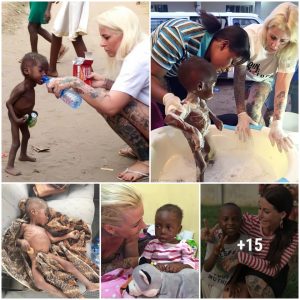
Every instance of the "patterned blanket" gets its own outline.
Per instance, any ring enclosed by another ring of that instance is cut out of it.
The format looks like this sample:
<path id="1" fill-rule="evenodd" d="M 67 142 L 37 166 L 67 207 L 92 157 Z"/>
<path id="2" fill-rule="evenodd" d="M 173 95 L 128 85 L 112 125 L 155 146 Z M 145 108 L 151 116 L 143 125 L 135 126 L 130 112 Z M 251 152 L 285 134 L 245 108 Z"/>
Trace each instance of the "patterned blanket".
<path id="1" fill-rule="evenodd" d="M 51 246 L 50 253 L 57 255 L 69 261 L 87 278 L 93 282 L 99 282 L 99 267 L 92 262 L 86 255 L 86 244 L 91 238 L 91 233 L 86 223 L 81 220 L 74 220 L 50 208 L 50 214 L 49 221 L 45 227 L 53 236 L 61 236 L 74 230 L 78 230 L 80 236 L 78 240 L 67 239 Z M 16 244 L 17 239 L 20 238 L 20 234 L 21 224 L 28 221 L 25 215 L 20 219 L 15 220 L 6 231 L 2 239 L 2 265 L 6 272 L 22 284 L 33 290 L 39 291 L 39 289 L 35 286 L 30 265 L 30 259 L 27 254 L 22 251 Z M 39 271 L 42 273 L 46 281 L 61 290 L 67 297 L 76 298 L 81 295 L 75 277 L 65 271 L 57 262 L 50 258 L 44 253 L 38 253 L 36 258 Z"/>

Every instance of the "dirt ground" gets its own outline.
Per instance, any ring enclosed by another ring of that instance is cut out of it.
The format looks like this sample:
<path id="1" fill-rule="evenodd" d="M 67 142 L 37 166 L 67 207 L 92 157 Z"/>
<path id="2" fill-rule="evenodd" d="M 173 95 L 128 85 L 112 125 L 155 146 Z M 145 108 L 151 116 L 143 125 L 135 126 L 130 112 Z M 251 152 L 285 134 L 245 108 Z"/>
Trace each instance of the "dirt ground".
<path id="1" fill-rule="evenodd" d="M 118 156 L 118 151 L 125 144 L 110 128 L 99 114 L 92 108 L 84 102 L 80 108 L 74 111 L 67 105 L 61 101 L 56 99 L 54 95 L 48 93 L 45 86 L 36 86 L 36 104 L 34 109 L 40 114 L 36 126 L 30 130 L 31 136 L 28 149 L 29 154 L 36 157 L 37 161 L 33 163 L 16 161 L 15 165 L 23 174 L 16 177 L 3 172 L 7 162 L 7 157 L 11 144 L 10 124 L 5 103 L 14 87 L 23 80 L 18 61 L 26 53 L 31 51 L 27 27 L 28 19 L 29 3 L 5 2 L 2 5 L 2 21 L 3 25 L 2 40 L 2 182 L 97 182 L 118 181 L 117 174 L 131 165 L 135 161 Z M 94 70 L 99 73 L 103 73 L 105 61 L 105 54 L 99 45 L 98 27 L 96 21 L 96 16 L 102 12 L 117 4 L 104 2 L 90 2 L 90 9 L 88 35 L 83 37 L 88 49 L 94 53 Z M 58 71 L 60 76 L 72 74 L 72 61 L 76 55 L 71 42 L 65 37 L 62 42 L 68 46 L 69 50 L 58 65 Z M 122 4 L 134 10 L 141 19 L 144 30 L 148 32 L 148 3 L 142 2 L 128 2 Z M 50 53 L 50 44 L 39 37 L 38 51 L 48 58 Z M 43 26 L 50 32 L 60 4 L 53 4 L 51 22 Z M 31 146 L 46 147 L 50 148 L 49 152 L 34 152 Z"/>

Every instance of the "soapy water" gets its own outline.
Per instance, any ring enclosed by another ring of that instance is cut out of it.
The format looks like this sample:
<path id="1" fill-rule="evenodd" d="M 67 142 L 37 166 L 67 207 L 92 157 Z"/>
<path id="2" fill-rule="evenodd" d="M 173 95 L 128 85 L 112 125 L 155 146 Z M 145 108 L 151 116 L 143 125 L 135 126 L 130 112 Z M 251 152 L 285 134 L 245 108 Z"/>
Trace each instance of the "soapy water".
<path id="1" fill-rule="evenodd" d="M 272 182 L 279 178 L 279 174 L 274 174 L 276 173 L 270 162 L 267 161 L 264 157 L 248 153 L 245 157 L 245 151 L 242 149 L 231 149 L 230 154 L 224 152 L 218 153 L 213 164 L 209 164 L 205 172 L 204 177 L 204 182 Z M 165 163 L 159 175 L 158 181 L 167 182 L 195 182 L 196 178 L 196 172 L 194 160 L 190 160 L 180 155 L 173 155 Z"/>

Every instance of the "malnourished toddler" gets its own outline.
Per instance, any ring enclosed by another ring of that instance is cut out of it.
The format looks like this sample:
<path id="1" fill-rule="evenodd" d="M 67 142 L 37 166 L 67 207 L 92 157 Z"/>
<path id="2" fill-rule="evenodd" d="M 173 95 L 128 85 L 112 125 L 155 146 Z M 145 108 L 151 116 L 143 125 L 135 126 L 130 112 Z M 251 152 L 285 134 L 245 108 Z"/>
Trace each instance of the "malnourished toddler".
<path id="1" fill-rule="evenodd" d="M 209 109 L 206 102 L 212 98 L 213 94 L 213 89 L 217 79 L 217 75 L 213 65 L 206 61 L 205 59 L 194 56 L 183 62 L 178 69 L 178 77 L 180 82 L 187 91 L 188 92 L 187 97 L 182 101 L 183 107 L 182 112 L 175 108 L 170 110 L 165 119 L 165 123 L 181 129 L 187 140 L 192 151 L 196 165 L 196 181 L 204 181 L 204 172 L 206 168 L 206 162 L 210 148 L 205 137 L 209 129 L 211 119 L 219 130 L 222 130 L 223 126 L 222 121 L 215 116 Z"/>
<path id="2" fill-rule="evenodd" d="M 154 264 L 160 271 L 176 273 L 186 268 L 195 268 L 195 264 L 194 253 L 191 247 L 184 241 L 180 241 L 176 239 L 177 234 L 181 231 L 182 227 L 181 224 L 183 216 L 182 210 L 176 205 L 171 204 L 167 204 L 157 209 L 155 217 L 155 233 L 156 239 L 150 241 L 145 248 L 145 249 L 141 256 L 140 262 L 145 263 L 145 262 Z"/>
<path id="3" fill-rule="evenodd" d="M 21 62 L 21 71 L 24 77 L 23 81 L 14 87 L 6 104 L 8 111 L 8 116 L 11 123 L 12 143 L 7 164 L 5 170 L 8 174 L 16 176 L 21 174 L 20 170 L 15 169 L 14 165 L 17 152 L 21 145 L 21 150 L 19 158 L 20 161 L 25 161 L 36 162 L 35 158 L 28 155 L 27 150 L 28 142 L 30 135 L 27 121 L 33 111 L 35 103 L 35 91 L 34 89 L 37 84 L 43 84 L 42 76 L 46 74 L 48 70 L 48 62 L 45 56 L 36 53 L 27 53 L 23 58 Z M 21 144 L 20 142 L 20 133 L 22 134 Z"/>
<path id="4" fill-rule="evenodd" d="M 86 286 L 87 290 L 92 291 L 99 290 L 99 283 L 94 283 L 89 280 L 70 262 L 54 254 L 49 252 L 52 243 L 56 243 L 66 239 L 79 239 L 79 232 L 75 230 L 59 237 L 54 237 L 44 228 L 48 221 L 49 210 L 46 202 L 39 198 L 29 198 L 26 203 L 25 212 L 29 219 L 29 223 L 23 223 L 21 227 L 20 237 L 17 241 L 17 245 L 25 252 L 27 252 L 31 260 L 32 274 L 36 287 L 57 297 L 73 297 L 74 291 L 69 290 L 68 281 L 71 278 L 64 278 L 65 274 L 61 272 L 57 273 L 62 276 L 61 281 L 56 284 L 60 286 L 48 283 L 45 279 L 49 280 L 49 278 L 40 272 L 40 267 L 36 260 L 37 255 L 41 256 L 43 261 L 52 265 L 59 271 L 60 269 L 75 276 L 76 278 Z M 83 298 L 82 294 L 79 294 L 75 297 Z"/>

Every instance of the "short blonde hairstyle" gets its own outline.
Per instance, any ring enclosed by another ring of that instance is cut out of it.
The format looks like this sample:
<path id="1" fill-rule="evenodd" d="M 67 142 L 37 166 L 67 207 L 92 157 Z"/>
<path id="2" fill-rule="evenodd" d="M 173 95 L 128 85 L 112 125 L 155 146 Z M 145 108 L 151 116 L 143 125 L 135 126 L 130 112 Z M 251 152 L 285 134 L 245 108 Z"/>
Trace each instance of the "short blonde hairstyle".
<path id="1" fill-rule="evenodd" d="M 295 4 L 288 2 L 284 2 L 286 3 L 279 4 L 271 13 L 268 18 L 264 21 L 263 38 L 263 42 L 266 43 L 266 36 L 267 30 L 274 27 L 284 31 L 290 36 L 290 40 L 288 44 L 282 49 L 278 51 L 277 55 L 280 61 L 285 61 L 288 59 L 296 60 L 298 57 L 298 8 Z"/>
<path id="2" fill-rule="evenodd" d="M 122 39 L 119 47 L 117 51 L 116 56 L 112 58 L 108 57 L 108 72 L 111 76 L 114 80 L 120 69 L 121 63 L 124 59 L 131 51 L 134 47 L 137 44 L 146 38 L 146 34 L 142 32 L 142 30 L 139 19 L 135 13 L 127 7 L 121 6 L 117 6 L 104 12 L 97 17 L 97 21 L 100 27 L 105 27 L 118 33 L 122 34 Z"/>
<path id="3" fill-rule="evenodd" d="M 142 205 L 142 200 L 141 196 L 131 186 L 124 184 L 102 184 L 101 189 L 101 225 L 107 224 L 109 225 L 120 226 L 123 221 L 122 214 L 125 209 L 136 208 Z"/>

